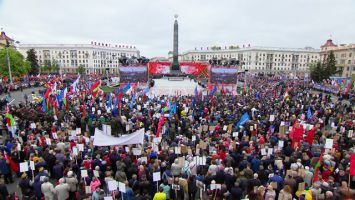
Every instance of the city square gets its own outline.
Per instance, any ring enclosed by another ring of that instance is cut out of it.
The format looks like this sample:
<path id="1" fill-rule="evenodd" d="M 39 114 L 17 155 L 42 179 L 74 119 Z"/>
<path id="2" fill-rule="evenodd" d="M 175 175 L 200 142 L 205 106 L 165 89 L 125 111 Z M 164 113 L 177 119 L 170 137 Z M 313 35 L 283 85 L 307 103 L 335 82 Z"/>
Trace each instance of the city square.
<path id="1" fill-rule="evenodd" d="M 0 19 L 5 19 L 0 25 L 0 199 L 71 200 L 81 199 L 100 200 L 247 200 L 340 200 L 355 199 L 355 113 L 354 109 L 355 77 L 355 29 L 345 27 L 355 20 L 355 2 L 343 0 L 341 4 L 331 0 L 299 1 L 217 1 L 152 1 L 148 3 L 142 0 L 127 1 L 62 1 L 48 2 L 43 0 L 19 1 L 0 0 Z"/>

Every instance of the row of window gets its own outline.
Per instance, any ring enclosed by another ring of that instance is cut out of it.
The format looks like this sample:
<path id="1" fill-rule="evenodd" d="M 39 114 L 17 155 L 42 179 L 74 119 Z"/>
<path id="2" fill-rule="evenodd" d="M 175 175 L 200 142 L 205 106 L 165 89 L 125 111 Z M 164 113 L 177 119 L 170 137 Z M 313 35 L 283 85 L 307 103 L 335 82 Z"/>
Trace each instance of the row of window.
<path id="1" fill-rule="evenodd" d="M 344 59 L 339 60 L 335 61 L 338 63 L 336 64 L 345 64 L 346 62 L 346 60 Z M 348 60 L 347 64 L 352 64 L 352 61 L 350 60 Z M 354 59 L 353 64 L 355 64 L 355 60 Z"/>
<path id="2" fill-rule="evenodd" d="M 81 51 L 73 50 L 67 51 L 69 50 L 59 51 L 54 51 L 46 50 L 40 51 L 42 50 L 37 50 L 36 53 L 40 58 L 42 54 L 43 51 L 43 56 L 51 56 L 51 53 L 60 57 L 63 56 L 67 58 L 68 58 L 69 55 L 73 57 L 77 57 L 79 53 L 79 57 L 80 59 L 82 55 L 84 57 L 90 56 L 89 52 L 87 51 Z M 110 57 L 111 56 L 117 57 L 124 56 L 130 57 L 134 56 L 138 56 L 137 54 L 133 53 L 115 53 L 103 51 L 95 51 L 94 50 L 93 55 L 102 55 L 102 57 L 106 57 L 106 55 Z"/>
<path id="3" fill-rule="evenodd" d="M 248 55 L 244 54 L 221 54 L 213 55 L 209 54 L 205 55 L 200 55 L 196 54 L 198 55 L 192 55 L 192 59 L 195 57 L 203 59 L 222 58 L 237 58 L 238 55 L 238 59 L 239 58 L 244 56 L 245 57 Z M 300 55 L 282 54 L 260 54 L 256 53 L 256 57 L 258 57 L 258 55 L 263 57 L 267 56 L 268 57 L 283 57 L 290 58 L 294 56 L 294 57 L 307 58 L 318 59 L 318 56 L 316 55 Z M 252 56 L 250 55 L 249 55 L 250 58 Z"/>
<path id="4" fill-rule="evenodd" d="M 295 67 L 290 68 L 278 67 L 257 67 L 253 68 L 247 67 L 242 67 L 242 69 L 248 69 L 263 70 L 267 70 L 282 71 L 296 70 L 300 70 L 304 71 L 307 69 L 305 68 L 299 67 L 301 68 Z"/>
<path id="5" fill-rule="evenodd" d="M 94 60 L 94 63 L 101 63 L 106 61 L 106 63 L 116 63 L 117 65 L 118 61 L 112 60 Z"/>
<path id="6" fill-rule="evenodd" d="M 346 58 L 347 54 L 347 53 L 341 53 L 340 56 L 342 58 Z M 348 56 L 350 59 L 352 57 L 352 53 L 348 53 Z M 340 54 L 335 54 L 336 59 L 339 55 Z"/>
<path id="7" fill-rule="evenodd" d="M 293 64 L 291 65 L 290 63 L 286 64 L 276 63 L 273 65 L 278 66 L 292 66 L 296 65 L 303 66 L 308 66 L 305 64 Z M 256 65 L 265 65 L 265 63 L 256 63 Z M 249 62 L 248 65 L 250 65 Z M 266 65 L 268 65 L 267 63 Z"/>
<path id="8" fill-rule="evenodd" d="M 281 61 L 284 62 L 291 62 L 291 59 L 274 59 L 274 62 L 278 62 L 277 61 L 279 62 Z M 302 62 L 302 60 L 300 59 L 296 59 L 298 60 L 292 60 L 298 62 Z M 262 60 L 271 60 L 269 59 L 264 59 L 266 58 L 263 59 L 259 58 L 260 63 Z M 303 59 L 303 62 L 307 62 L 307 60 Z M 314 60 L 311 60 L 312 63 Z M 245 62 L 245 59 L 244 60 Z"/>

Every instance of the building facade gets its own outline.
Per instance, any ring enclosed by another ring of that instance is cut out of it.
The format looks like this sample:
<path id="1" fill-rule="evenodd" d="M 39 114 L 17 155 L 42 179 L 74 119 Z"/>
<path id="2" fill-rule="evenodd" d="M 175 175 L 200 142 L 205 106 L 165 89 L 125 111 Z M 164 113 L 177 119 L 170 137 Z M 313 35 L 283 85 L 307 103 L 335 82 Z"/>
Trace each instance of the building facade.
<path id="1" fill-rule="evenodd" d="M 40 66 L 55 62 L 59 67 L 60 73 L 76 73 L 76 69 L 81 65 L 85 68 L 85 73 L 89 74 L 94 73 L 101 74 L 105 74 L 107 68 L 110 74 L 115 74 L 119 72 L 119 67 L 120 65 L 119 58 L 124 57 L 130 58 L 131 57 L 140 57 L 140 51 L 134 46 L 105 44 L 103 43 L 91 42 L 91 44 L 20 44 L 19 50 L 24 56 L 28 56 L 26 52 L 30 49 L 34 49 Z"/>
<path id="2" fill-rule="evenodd" d="M 331 39 L 328 39 L 325 44 L 321 46 L 321 50 L 320 55 L 321 62 L 325 63 L 329 54 L 330 51 L 333 51 L 335 57 L 337 69 L 339 72 L 336 76 L 347 77 L 355 76 L 355 44 L 345 44 L 335 45 L 332 41 Z"/>
<path id="3" fill-rule="evenodd" d="M 4 31 L 1 31 L 0 36 L 0 49 L 5 48 L 7 44 L 7 41 L 10 47 L 15 47 L 14 45 L 16 44 L 14 43 L 15 41 L 6 35 Z"/>
<path id="4" fill-rule="evenodd" d="M 237 47 L 233 48 L 229 48 L 225 47 L 225 49 L 221 48 L 205 49 L 189 51 L 181 55 L 181 61 L 200 62 L 208 62 L 213 59 L 223 60 L 222 62 L 233 59 L 238 61 L 240 69 L 258 73 L 272 73 L 291 72 L 297 74 L 303 74 L 308 72 L 310 65 L 319 61 L 320 56 L 319 54 L 319 50 L 308 47 L 304 48 L 285 48 L 263 47 L 251 47 L 249 46 L 241 48 Z"/>

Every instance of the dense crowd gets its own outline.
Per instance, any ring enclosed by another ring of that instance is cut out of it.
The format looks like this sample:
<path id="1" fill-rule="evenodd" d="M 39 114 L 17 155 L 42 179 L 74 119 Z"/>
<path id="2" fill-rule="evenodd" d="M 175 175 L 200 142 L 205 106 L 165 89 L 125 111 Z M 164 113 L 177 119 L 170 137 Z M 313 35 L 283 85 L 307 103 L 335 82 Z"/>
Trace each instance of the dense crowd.
<path id="1" fill-rule="evenodd" d="M 149 199 L 159 200 L 170 199 L 233 199 L 265 200 L 322 199 L 330 200 L 355 198 L 355 177 L 350 175 L 355 169 L 350 169 L 351 157 L 354 153 L 354 112 L 352 102 L 339 100 L 331 95 L 312 91 L 312 85 L 299 80 L 281 81 L 277 78 L 263 77 L 256 77 L 248 80 L 248 86 L 237 94 L 220 88 L 198 89 L 194 95 L 182 96 L 177 91 L 175 95 L 150 94 L 144 87 L 131 87 L 129 91 L 117 90 L 110 92 L 100 91 L 96 96 L 92 87 L 97 80 L 86 81 L 80 80 L 75 89 L 68 87 L 68 97 L 66 103 L 59 101 L 57 108 L 43 109 L 47 105 L 40 101 L 30 101 L 26 104 L 12 105 L 8 108 L 16 123 L 16 128 L 9 126 L 4 113 L 0 117 L 0 125 L 3 136 L 0 160 L 0 199 L 8 198 L 7 184 L 18 179 L 19 195 L 24 199 L 88 199 L 97 200 L 107 198 L 128 200 Z M 110 125 L 112 136 L 119 137 L 144 128 L 145 136 L 143 144 L 100 147 L 93 145 L 95 129 L 102 129 L 104 125 Z M 60 79 L 57 79 L 57 93 L 53 92 L 48 99 L 61 93 Z M 42 95 L 32 95 L 42 97 L 42 101 L 46 99 L 44 90 Z M 28 170 L 20 163 L 27 163 Z M 112 190 L 112 182 L 117 183 Z M 53 87 L 54 81 L 48 87 Z"/>

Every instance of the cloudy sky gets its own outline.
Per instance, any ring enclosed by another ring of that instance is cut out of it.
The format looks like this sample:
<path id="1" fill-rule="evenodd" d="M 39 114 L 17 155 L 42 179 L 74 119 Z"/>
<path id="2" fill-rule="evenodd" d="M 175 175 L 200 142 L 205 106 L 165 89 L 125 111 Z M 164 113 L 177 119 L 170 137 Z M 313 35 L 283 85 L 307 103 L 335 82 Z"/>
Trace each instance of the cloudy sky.
<path id="1" fill-rule="evenodd" d="M 141 50 L 141 54 L 149 57 L 162 56 L 167 56 L 168 51 L 172 50 L 173 26 L 174 14 L 179 14 L 179 51 L 183 52 L 191 49 L 217 45 L 223 46 L 233 44 L 237 45 L 250 44 L 254 46 L 287 47 L 301 47 L 310 46 L 318 49 L 331 35 L 334 42 L 339 43 L 355 43 L 355 0 L 121 0 L 0 0 L 0 27 L 9 35 L 22 43 L 89 43 L 93 41 L 115 44 L 127 44 L 134 45 Z"/>

